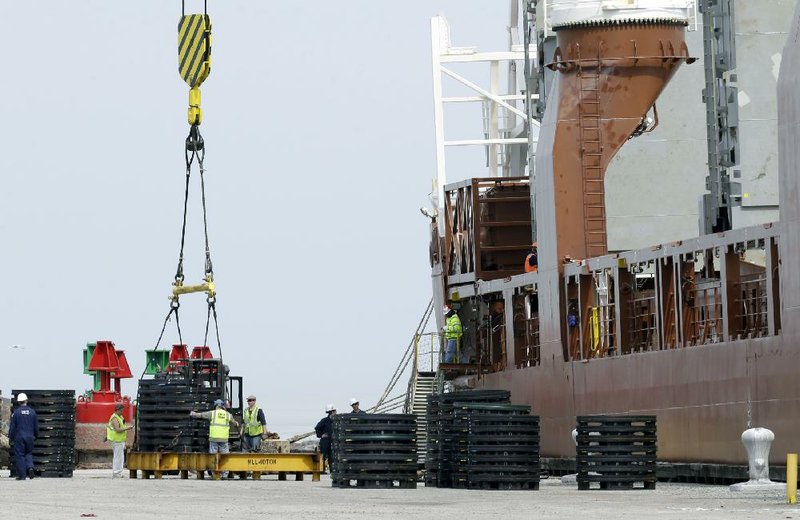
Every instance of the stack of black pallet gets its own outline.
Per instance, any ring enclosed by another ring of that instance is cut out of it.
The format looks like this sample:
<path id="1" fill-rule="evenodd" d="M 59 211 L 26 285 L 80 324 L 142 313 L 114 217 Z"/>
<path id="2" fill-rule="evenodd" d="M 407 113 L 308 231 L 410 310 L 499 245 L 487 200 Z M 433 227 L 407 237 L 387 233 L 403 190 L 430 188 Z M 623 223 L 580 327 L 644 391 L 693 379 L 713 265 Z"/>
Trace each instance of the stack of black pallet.
<path id="1" fill-rule="evenodd" d="M 428 487 L 438 487 L 438 477 L 440 460 L 439 451 L 439 437 L 440 433 L 439 424 L 439 400 L 440 394 L 429 394 L 427 398 L 426 421 L 427 435 L 425 459 L 425 485 Z"/>
<path id="2" fill-rule="evenodd" d="M 332 479 L 332 486 L 339 487 L 389 488 L 391 487 L 415 488 L 417 477 L 416 417 L 411 414 L 342 414 L 334 416 Z"/>
<path id="3" fill-rule="evenodd" d="M 33 456 L 34 468 L 36 476 L 47 478 L 67 478 L 72 477 L 75 466 L 75 390 L 11 390 L 15 397 L 12 406 L 12 413 L 19 405 L 16 401 L 16 396 L 24 392 L 28 398 L 28 405 L 36 412 L 39 426 L 39 437 L 34 441 Z M 12 444 L 11 476 L 16 477 L 16 470 Z"/>
<path id="4" fill-rule="evenodd" d="M 576 459 L 578 488 L 582 490 L 591 489 L 593 483 L 599 484 L 599 489 L 655 489 L 656 481 L 656 416 L 577 416 L 577 448 Z"/>
<path id="5" fill-rule="evenodd" d="M 136 450 L 142 452 L 204 452 L 208 450 L 208 421 L 189 417 L 191 411 L 203 411 L 213 409 L 215 400 L 223 398 L 221 389 L 196 384 L 192 379 L 170 374 L 159 374 L 153 379 L 144 379 L 139 381 L 139 390 Z"/>
<path id="6" fill-rule="evenodd" d="M 460 432 L 453 435 L 457 437 L 452 477 L 454 487 L 466 489 L 538 489 L 540 477 L 539 440 L 539 417 L 530 415 L 530 406 L 501 403 L 482 404 L 455 402 L 453 413 L 454 433 L 457 427 Z"/>
<path id="7" fill-rule="evenodd" d="M 466 390 L 458 392 L 451 392 L 429 397 L 428 402 L 428 446 L 427 459 L 425 464 L 426 472 L 425 481 L 427 485 L 434 485 L 438 487 L 453 487 L 454 483 L 453 476 L 455 462 L 463 461 L 467 449 L 465 437 L 468 425 L 461 422 L 454 423 L 453 408 L 454 403 L 467 404 L 473 404 L 508 403 L 511 395 L 507 390 Z"/>

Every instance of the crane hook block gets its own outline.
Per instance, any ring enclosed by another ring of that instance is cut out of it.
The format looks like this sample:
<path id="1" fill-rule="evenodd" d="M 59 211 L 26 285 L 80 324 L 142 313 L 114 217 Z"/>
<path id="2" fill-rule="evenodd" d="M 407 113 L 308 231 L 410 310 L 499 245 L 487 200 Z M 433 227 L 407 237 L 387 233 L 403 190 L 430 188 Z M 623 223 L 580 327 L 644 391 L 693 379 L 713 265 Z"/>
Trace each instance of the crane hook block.
<path id="1" fill-rule="evenodd" d="M 211 63 L 211 21 L 209 16 L 204 14 L 183 15 L 179 23 L 178 29 L 179 73 L 183 80 L 192 88 L 199 87 L 209 75 Z"/>
<path id="2" fill-rule="evenodd" d="M 202 124 L 202 111 L 200 105 L 201 97 L 199 87 L 209 75 L 211 62 L 211 25 L 210 16 L 203 14 L 184 15 L 179 22 L 178 29 L 179 71 L 182 78 L 190 87 L 189 97 L 188 120 L 189 124 L 194 126 Z"/>

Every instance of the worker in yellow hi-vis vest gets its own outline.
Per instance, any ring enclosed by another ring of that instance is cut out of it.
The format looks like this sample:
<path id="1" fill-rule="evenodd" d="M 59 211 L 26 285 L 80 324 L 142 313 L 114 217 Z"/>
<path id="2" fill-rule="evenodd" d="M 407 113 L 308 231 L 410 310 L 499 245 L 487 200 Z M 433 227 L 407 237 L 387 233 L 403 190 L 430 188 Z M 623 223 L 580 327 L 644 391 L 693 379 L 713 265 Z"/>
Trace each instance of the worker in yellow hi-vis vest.
<path id="1" fill-rule="evenodd" d="M 445 304 L 443 311 L 445 315 L 445 325 L 443 331 L 447 340 L 444 363 L 461 363 L 461 341 L 463 334 L 462 324 L 457 313 Z"/>
<path id="2" fill-rule="evenodd" d="M 258 407 L 256 403 L 256 398 L 253 394 L 247 397 L 247 407 L 244 409 L 242 419 L 243 451 L 255 452 L 259 452 L 262 439 L 266 439 L 268 434 L 266 427 L 266 420 L 263 410 Z"/>
<path id="3" fill-rule="evenodd" d="M 124 454 L 127 438 L 127 433 L 134 426 L 125 424 L 125 420 L 123 415 L 124 407 L 124 403 L 118 403 L 115 407 L 115 411 L 110 418 L 108 422 L 106 435 L 107 439 L 112 445 L 113 458 L 112 467 L 112 478 L 123 478 Z"/>
<path id="4" fill-rule="evenodd" d="M 190 417 L 204 419 L 210 421 L 209 434 L 209 453 L 213 454 L 220 453 L 229 453 L 229 433 L 231 424 L 234 428 L 238 428 L 238 423 L 229 412 L 225 410 L 224 403 L 220 398 L 215 401 L 215 410 L 204 412 L 190 412 Z"/>

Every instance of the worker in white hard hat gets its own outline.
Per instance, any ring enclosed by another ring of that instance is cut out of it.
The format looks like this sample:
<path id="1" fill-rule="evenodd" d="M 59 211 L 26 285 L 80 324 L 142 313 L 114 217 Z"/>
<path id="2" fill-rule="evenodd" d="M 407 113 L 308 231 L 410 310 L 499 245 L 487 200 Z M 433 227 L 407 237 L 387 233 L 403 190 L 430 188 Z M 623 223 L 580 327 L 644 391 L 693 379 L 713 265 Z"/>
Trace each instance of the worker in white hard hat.
<path id="1" fill-rule="evenodd" d="M 315 432 L 320 441 L 319 447 L 323 457 L 323 469 L 327 468 L 330 469 L 333 458 L 332 442 L 333 434 L 333 418 L 336 414 L 336 407 L 332 404 L 326 405 L 326 417 L 320 420 L 315 427 Z"/>
<path id="2" fill-rule="evenodd" d="M 35 477 L 33 459 L 34 440 L 39 436 L 38 419 L 36 413 L 28 404 L 28 396 L 21 392 L 17 396 L 18 405 L 14 410 L 10 421 L 9 438 L 13 446 L 13 450 L 16 470 L 16 480 L 22 480 Z"/>
<path id="3" fill-rule="evenodd" d="M 352 412 L 350 413 L 357 414 L 366 414 L 366 412 L 365 411 L 360 409 L 359 399 L 355 398 L 351 398 L 350 400 L 350 404 L 352 408 Z"/>

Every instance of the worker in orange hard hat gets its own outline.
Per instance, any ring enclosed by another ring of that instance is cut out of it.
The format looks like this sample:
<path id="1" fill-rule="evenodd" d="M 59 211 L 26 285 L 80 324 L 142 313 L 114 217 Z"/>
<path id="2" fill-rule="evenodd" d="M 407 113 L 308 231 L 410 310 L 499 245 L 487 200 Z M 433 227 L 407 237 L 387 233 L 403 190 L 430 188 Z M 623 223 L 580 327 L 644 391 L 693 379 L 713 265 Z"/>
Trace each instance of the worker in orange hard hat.
<path id="1" fill-rule="evenodd" d="M 524 268 L 524 273 L 533 272 L 537 272 L 538 268 L 538 242 L 532 242 L 531 250 L 525 259 Z"/>

